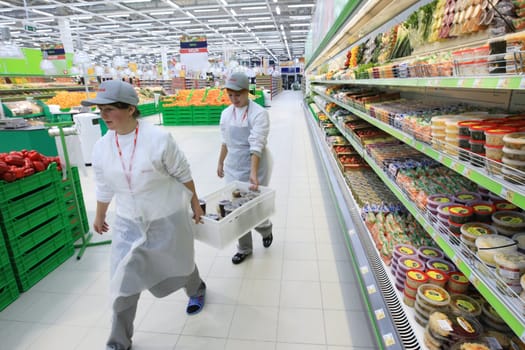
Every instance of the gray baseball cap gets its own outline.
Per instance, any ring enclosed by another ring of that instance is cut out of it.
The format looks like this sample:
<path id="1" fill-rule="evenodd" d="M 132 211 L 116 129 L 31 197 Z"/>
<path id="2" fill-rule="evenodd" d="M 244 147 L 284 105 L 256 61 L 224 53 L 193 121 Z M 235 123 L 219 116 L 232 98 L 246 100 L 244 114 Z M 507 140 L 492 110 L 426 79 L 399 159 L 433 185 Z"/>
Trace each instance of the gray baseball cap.
<path id="1" fill-rule="evenodd" d="M 249 90 L 249 80 L 247 75 L 241 72 L 236 72 L 231 75 L 227 80 L 225 86 L 226 89 L 235 90 L 233 91 Z"/>
<path id="2" fill-rule="evenodd" d="M 138 105 L 139 99 L 134 87 L 130 84 L 120 80 L 109 80 L 101 83 L 98 90 L 95 98 L 81 101 L 81 104 L 84 106 L 101 105 L 110 104 L 117 102 L 121 102 L 129 104 L 134 106 Z"/>

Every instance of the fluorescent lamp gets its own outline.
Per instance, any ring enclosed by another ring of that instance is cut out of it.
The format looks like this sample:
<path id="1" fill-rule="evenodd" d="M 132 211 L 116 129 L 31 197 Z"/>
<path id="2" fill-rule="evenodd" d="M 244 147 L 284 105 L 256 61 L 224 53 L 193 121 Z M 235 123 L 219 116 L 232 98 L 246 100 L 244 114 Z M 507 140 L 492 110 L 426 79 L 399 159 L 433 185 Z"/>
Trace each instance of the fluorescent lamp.
<path id="1" fill-rule="evenodd" d="M 183 24 L 188 24 L 192 22 L 188 20 L 183 20 L 181 21 L 171 21 L 168 23 L 172 25 Z"/>
<path id="2" fill-rule="evenodd" d="M 112 14 L 110 15 L 106 15 L 106 17 L 111 18 L 127 17 L 129 15 L 127 14 Z"/>
<path id="3" fill-rule="evenodd" d="M 154 11 L 148 13 L 151 15 L 169 15 L 174 13 L 174 10 L 166 10 L 164 11 Z"/>
<path id="4" fill-rule="evenodd" d="M 282 23 L 280 26 L 280 29 L 284 31 L 284 26 Z"/>
<path id="5" fill-rule="evenodd" d="M 5 25 L 14 25 L 17 23 L 13 21 L 10 22 L 0 22 L 0 25 L 4 26 Z"/>
<path id="6" fill-rule="evenodd" d="M 122 0 L 122 2 L 127 3 L 138 3 L 147 2 L 151 2 L 151 0 Z"/>
<path id="7" fill-rule="evenodd" d="M 112 29 L 119 28 L 120 26 L 116 24 L 114 25 L 101 25 L 100 28 L 103 29 Z"/>
<path id="8" fill-rule="evenodd" d="M 195 18 L 195 16 L 191 13 L 188 11 L 186 11 L 185 14 L 190 17 L 193 18 Z"/>
<path id="9" fill-rule="evenodd" d="M 151 23 L 136 23 L 132 24 L 132 26 L 139 27 L 147 26 L 151 26 L 153 24 Z"/>
<path id="10" fill-rule="evenodd" d="M 224 0 L 220 0 L 221 2 L 224 6 L 228 6 L 228 3 Z"/>
<path id="11" fill-rule="evenodd" d="M 266 21 L 271 19 L 271 17 L 251 17 L 247 19 L 250 21 Z"/>
<path id="12" fill-rule="evenodd" d="M 291 5 L 288 5 L 288 8 L 292 8 L 307 7 L 313 7 L 316 5 L 312 4 L 295 4 Z"/>
<path id="13" fill-rule="evenodd" d="M 84 26 L 79 26 L 77 27 L 71 27 L 72 30 L 82 30 L 88 28 Z"/>
<path id="14" fill-rule="evenodd" d="M 294 23 L 289 25 L 292 27 L 296 27 L 309 26 L 312 24 L 308 23 Z"/>
<path id="15" fill-rule="evenodd" d="M 241 10 L 254 10 L 267 9 L 267 7 L 265 6 L 254 6 L 252 7 L 241 7 Z"/>
<path id="16" fill-rule="evenodd" d="M 231 9 L 231 13 L 233 16 L 237 16 L 237 14 L 234 9 Z"/>
<path id="17" fill-rule="evenodd" d="M 281 13 L 280 7 L 278 6 L 276 6 L 275 10 L 277 15 L 280 15 Z"/>
<path id="18" fill-rule="evenodd" d="M 258 26 L 253 26 L 254 29 L 272 28 L 274 28 L 274 26 L 272 25 L 256 25 Z"/>
<path id="19" fill-rule="evenodd" d="M 229 27 L 222 27 L 218 29 L 222 31 L 234 30 L 238 30 L 240 28 L 235 26 L 231 26 Z"/>
<path id="20" fill-rule="evenodd" d="M 299 15 L 295 16 L 293 15 L 288 17 L 291 19 L 298 20 L 310 19 L 312 17 L 309 15 Z"/>
<path id="21" fill-rule="evenodd" d="M 54 19 L 41 19 L 39 20 L 35 20 L 32 22 L 43 23 L 52 22 L 56 20 Z M 13 23 L 14 25 L 14 22 Z"/>
<path id="22" fill-rule="evenodd" d="M 229 20 L 225 19 L 213 19 L 206 21 L 209 23 L 215 23 L 226 22 Z"/>
<path id="23" fill-rule="evenodd" d="M 47 12 L 42 11 L 37 9 L 32 9 L 33 12 L 36 13 L 50 17 L 54 17 L 54 15 Z"/>
<path id="24" fill-rule="evenodd" d="M 77 16 L 74 16 L 73 18 L 78 20 L 91 19 L 93 18 L 93 16 L 87 15 L 81 15 Z"/>
<path id="25" fill-rule="evenodd" d="M 46 33 L 51 32 L 54 30 L 50 29 L 38 29 L 37 32 L 40 33 Z"/>
<path id="26" fill-rule="evenodd" d="M 308 30 L 292 30 L 289 32 L 294 33 L 307 33 L 310 31 Z"/>
<path id="27" fill-rule="evenodd" d="M 211 8 L 207 9 L 195 9 L 194 12 L 217 12 L 220 10 L 217 8 Z"/>

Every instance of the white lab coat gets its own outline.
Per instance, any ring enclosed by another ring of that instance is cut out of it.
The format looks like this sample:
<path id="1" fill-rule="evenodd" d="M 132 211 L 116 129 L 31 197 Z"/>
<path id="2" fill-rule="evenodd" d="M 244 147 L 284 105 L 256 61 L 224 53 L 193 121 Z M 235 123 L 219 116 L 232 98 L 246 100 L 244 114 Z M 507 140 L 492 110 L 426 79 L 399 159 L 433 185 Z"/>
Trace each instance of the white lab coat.
<path id="1" fill-rule="evenodd" d="M 94 145 L 92 165 L 95 173 L 97 201 L 108 203 L 115 196 L 117 217 L 112 226 L 112 247 L 110 292 L 113 303 L 119 296 L 130 296 L 152 287 L 169 278 L 189 275 L 195 269 L 194 260 L 193 225 L 189 211 L 192 192 L 182 184 L 191 180 L 191 173 L 186 159 L 168 132 L 147 122 L 139 121 L 139 129 L 136 148 L 131 175 L 131 191 L 125 177 L 116 144 L 115 131 L 110 131 Z M 133 147 L 134 132 L 126 135 L 119 135 L 118 140 L 121 147 L 125 166 L 127 170 Z"/>
<path id="2" fill-rule="evenodd" d="M 227 146 L 228 152 L 224 164 L 225 179 L 227 182 L 236 181 L 249 182 L 250 171 L 251 167 L 251 154 L 255 153 L 260 156 L 260 160 L 258 172 L 259 185 L 267 186 L 270 180 L 272 169 L 272 160 L 270 151 L 266 148 L 270 126 L 269 116 L 267 111 L 256 103 L 249 99 L 247 118 L 242 119 L 246 108 L 236 109 L 234 114 L 234 107 L 232 104 L 224 110 L 221 115 L 220 126 L 222 141 Z"/>

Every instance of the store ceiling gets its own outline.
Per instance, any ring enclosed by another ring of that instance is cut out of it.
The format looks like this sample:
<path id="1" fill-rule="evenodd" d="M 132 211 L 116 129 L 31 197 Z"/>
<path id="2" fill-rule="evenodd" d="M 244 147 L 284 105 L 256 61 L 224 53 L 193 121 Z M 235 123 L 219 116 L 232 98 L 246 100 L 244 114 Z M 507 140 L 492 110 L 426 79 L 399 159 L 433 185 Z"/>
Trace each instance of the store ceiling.
<path id="1" fill-rule="evenodd" d="M 2 0 L 0 4 L 0 27 L 9 27 L 12 41 L 23 47 L 39 47 L 44 43 L 62 43 L 59 23 L 64 19 L 69 21 L 75 49 L 81 46 L 96 62 L 104 63 L 120 52 L 125 58 L 142 63 L 160 62 L 161 47 L 165 47 L 169 58 L 179 55 L 180 35 L 207 36 L 210 59 L 224 59 L 225 53 L 233 58 L 244 60 L 266 57 L 272 60 L 292 60 L 304 56 L 305 43 L 315 9 L 316 0 L 276 0 L 256 1 L 234 0 L 104 0 Z M 24 29 L 26 25 L 37 27 L 34 32 Z"/>

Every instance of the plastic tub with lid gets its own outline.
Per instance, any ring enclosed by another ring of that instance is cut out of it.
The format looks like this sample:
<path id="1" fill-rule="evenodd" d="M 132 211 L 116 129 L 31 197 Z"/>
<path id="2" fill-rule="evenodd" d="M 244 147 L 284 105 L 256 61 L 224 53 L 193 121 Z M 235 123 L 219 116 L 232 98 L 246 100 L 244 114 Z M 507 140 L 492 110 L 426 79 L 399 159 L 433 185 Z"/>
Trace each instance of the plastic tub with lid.
<path id="1" fill-rule="evenodd" d="M 503 179 L 511 183 L 521 185 L 525 185 L 525 162 L 521 162 L 509 160 L 503 157 L 501 162 L 505 165 L 501 167 L 501 171 Z"/>
<path id="2" fill-rule="evenodd" d="M 494 255 L 500 253 L 511 254 L 517 252 L 517 244 L 515 241 L 508 237 L 500 235 L 484 235 L 476 238 L 477 255 L 483 262 L 489 266 L 493 267 L 497 266 L 494 260 Z"/>
<path id="3" fill-rule="evenodd" d="M 509 160 L 520 161 L 522 162 L 525 161 L 525 150 L 515 149 L 507 147 L 503 147 L 502 150 L 503 156 Z"/>
<path id="4" fill-rule="evenodd" d="M 428 325 L 432 336 L 444 342 L 444 348 L 448 348 L 453 344 L 457 342 L 468 340 L 472 341 L 482 336 L 483 328 L 479 321 L 474 317 L 463 315 L 456 315 L 450 312 L 435 312 L 431 314 L 430 313 Z"/>
<path id="5" fill-rule="evenodd" d="M 484 122 L 484 123 L 472 125 L 469 128 L 470 136 L 471 140 L 481 141 L 485 141 L 485 131 L 488 130 L 498 127 L 498 125 L 493 123 L 488 123 Z"/>
<path id="6" fill-rule="evenodd" d="M 497 232 L 495 228 L 485 223 L 479 222 L 472 222 L 461 225 L 461 233 L 464 238 L 470 242 L 475 245 L 476 239 L 479 237 L 484 235 L 497 234 Z"/>
<path id="7" fill-rule="evenodd" d="M 436 285 L 440 287 L 445 288 L 446 284 L 449 279 L 448 274 L 442 270 L 434 269 L 429 269 L 425 272 L 428 278 L 428 283 Z"/>
<path id="8" fill-rule="evenodd" d="M 472 317 L 476 317 L 480 316 L 482 312 L 482 308 L 477 301 L 470 297 L 466 295 L 459 294 L 451 295 L 451 301 L 449 305 L 452 313 L 456 315 L 464 315 Z"/>
<path id="9" fill-rule="evenodd" d="M 502 146 L 504 145 L 503 141 L 504 135 L 508 134 L 518 131 L 514 128 L 506 127 L 502 127 L 500 126 L 494 128 L 485 130 L 485 137 L 486 143 L 487 145 L 496 146 Z"/>
<path id="10" fill-rule="evenodd" d="M 460 237 L 461 233 L 461 228 L 463 224 L 457 223 L 454 222 L 449 219 L 448 226 L 449 230 L 452 234 L 452 235 L 456 237 Z"/>
<path id="11" fill-rule="evenodd" d="M 524 253 L 525 253 L 525 232 L 519 232 L 521 233 L 517 233 L 512 236 L 512 239 L 517 242 L 518 250 L 519 252 Z"/>
<path id="12" fill-rule="evenodd" d="M 496 211 L 492 216 L 492 220 L 494 225 L 500 234 L 503 234 L 507 236 L 511 236 L 516 233 L 525 231 L 525 214 L 515 211 Z"/>
<path id="13" fill-rule="evenodd" d="M 413 289 L 417 289 L 420 285 L 427 283 L 429 278 L 427 274 L 424 272 L 420 270 L 409 270 L 406 274 L 406 285 Z"/>
<path id="14" fill-rule="evenodd" d="M 444 204 L 453 203 L 454 201 L 453 196 L 445 194 L 436 194 L 429 196 L 427 200 L 427 207 L 430 209 L 436 210 L 440 205 Z"/>
<path id="15" fill-rule="evenodd" d="M 417 250 L 414 246 L 407 244 L 397 244 L 394 246 L 393 253 L 393 258 L 397 260 L 403 256 L 408 256 L 417 257 Z"/>
<path id="16" fill-rule="evenodd" d="M 418 258 L 425 262 L 431 259 L 439 258 L 443 258 L 445 256 L 444 255 L 443 251 L 438 248 L 430 246 L 422 246 L 418 248 Z"/>
<path id="17" fill-rule="evenodd" d="M 518 132 L 514 133 L 511 133 L 504 136 L 503 139 L 504 146 L 513 149 L 525 151 L 525 132 Z"/>
<path id="18" fill-rule="evenodd" d="M 468 136 L 470 139 L 470 127 L 474 125 L 478 125 L 482 122 L 479 120 L 466 120 L 458 122 L 458 134 L 461 136 Z"/>
<path id="19" fill-rule="evenodd" d="M 449 305 L 450 301 L 450 296 L 448 292 L 443 288 L 434 284 L 423 284 L 418 288 L 417 297 L 417 301 L 421 304 L 433 308 L 439 308 L 444 307 Z"/>
<path id="20" fill-rule="evenodd" d="M 475 202 L 470 202 L 469 201 L 468 206 L 472 207 L 474 211 L 474 220 L 481 222 L 490 223 L 492 220 L 491 215 L 496 211 L 495 206 L 491 203 L 487 201 L 473 201 Z"/>
<path id="21" fill-rule="evenodd" d="M 481 194 L 474 192 L 460 192 L 455 194 L 453 198 L 455 202 L 462 204 L 466 204 L 473 201 L 479 201 L 483 198 L 481 198 Z"/>
<path id="22" fill-rule="evenodd" d="M 502 278 L 504 282 L 509 283 L 519 283 L 520 278 L 525 272 L 525 255 L 515 252 L 516 253 L 509 254 L 499 253 L 494 255 L 494 260 L 496 264 L 497 274 Z"/>
<path id="23" fill-rule="evenodd" d="M 408 279 L 408 277 L 404 285 L 404 292 L 405 294 L 410 296 L 415 299 L 417 295 L 417 287 L 415 288 L 412 287 L 407 283 Z"/>
<path id="24" fill-rule="evenodd" d="M 449 278 L 446 287 L 450 294 L 459 294 L 466 293 L 468 289 L 470 283 L 468 279 L 464 274 L 459 271 L 456 271 L 449 274 Z"/>
<path id="25" fill-rule="evenodd" d="M 519 211 L 519 207 L 512 203 L 507 201 L 500 198 L 492 201 L 496 209 L 496 211 Z"/>
<path id="26" fill-rule="evenodd" d="M 474 213 L 473 209 L 464 205 L 457 204 L 457 205 L 450 206 L 448 209 L 449 215 L 448 217 L 451 222 L 459 224 L 463 224 L 468 222 L 471 221 Z M 469 201 L 471 200 L 466 200 Z"/>
<path id="27" fill-rule="evenodd" d="M 419 270 L 424 271 L 425 267 L 425 266 L 424 262 L 419 259 L 415 257 L 409 256 L 404 256 L 399 259 L 398 268 L 398 275 L 403 274 L 403 276 L 407 276 L 406 275 L 409 270 Z"/>
<path id="28" fill-rule="evenodd" d="M 485 153 L 487 158 L 498 162 L 501 162 L 504 154 L 503 150 L 504 146 L 495 146 L 486 144 L 484 147 L 485 149 Z"/>

